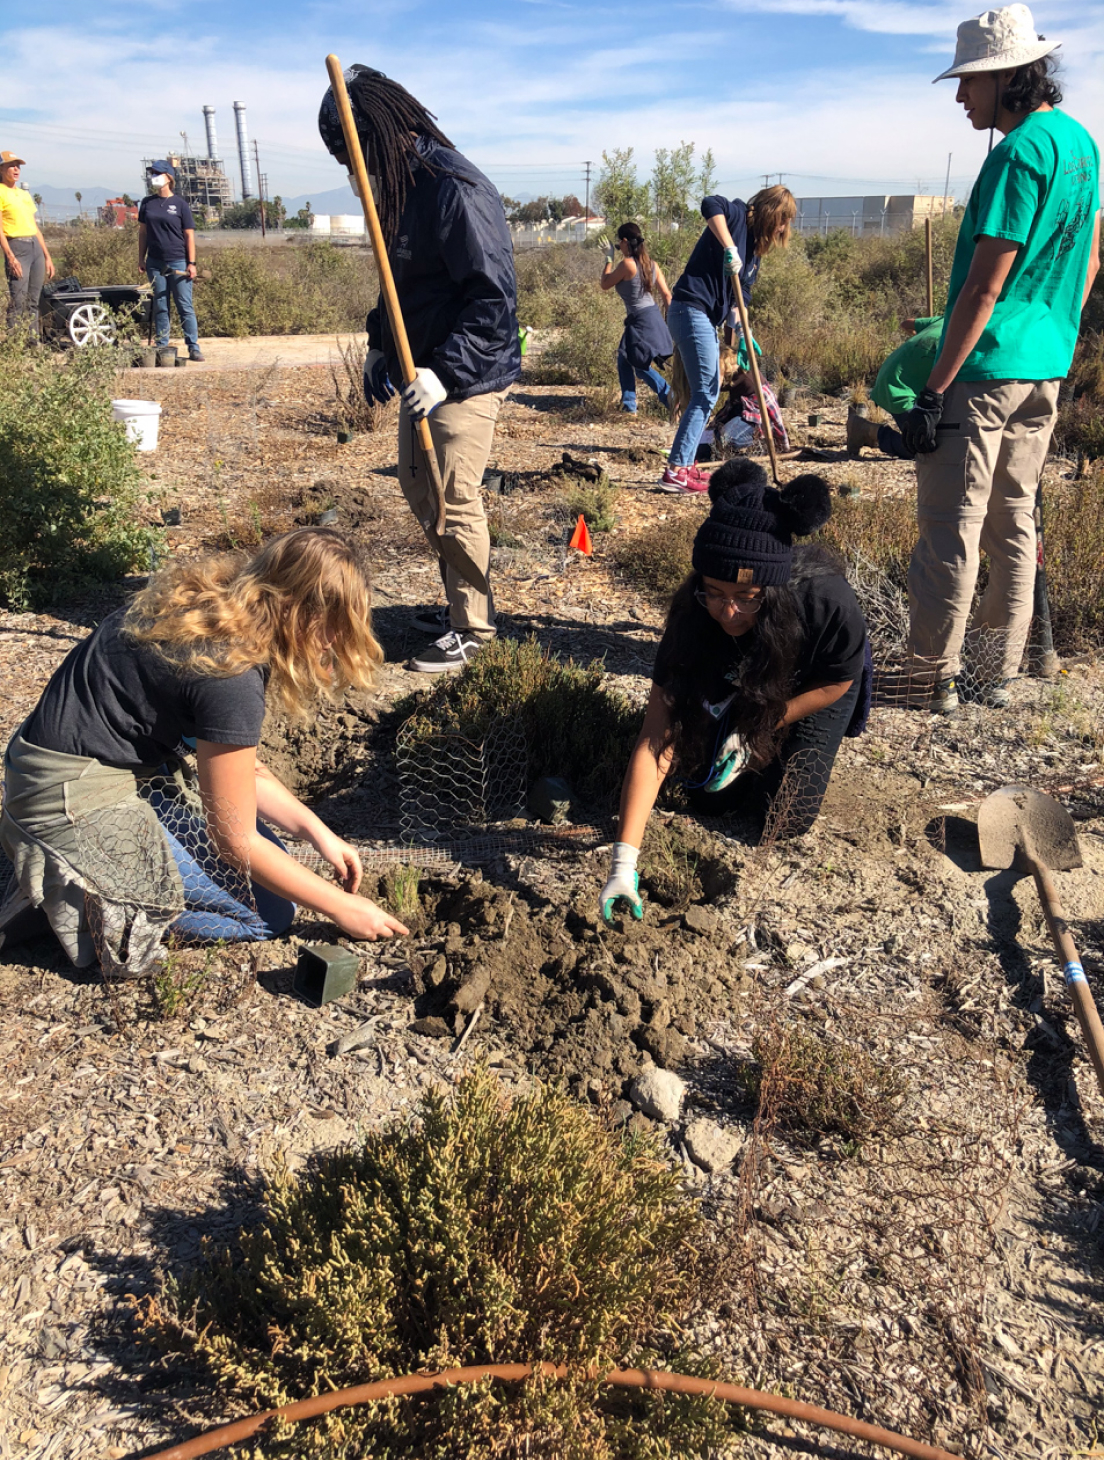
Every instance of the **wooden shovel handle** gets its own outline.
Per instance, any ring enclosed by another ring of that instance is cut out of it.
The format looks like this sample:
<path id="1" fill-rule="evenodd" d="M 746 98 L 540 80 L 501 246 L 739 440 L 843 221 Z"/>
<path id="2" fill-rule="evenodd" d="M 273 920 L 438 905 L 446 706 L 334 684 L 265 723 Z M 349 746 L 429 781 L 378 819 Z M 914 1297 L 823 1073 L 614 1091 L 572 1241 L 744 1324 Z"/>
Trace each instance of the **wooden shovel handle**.
<path id="1" fill-rule="evenodd" d="M 350 103 L 341 64 L 336 55 L 330 54 L 325 60 L 345 140 L 347 153 L 355 175 L 365 220 L 375 257 L 381 290 L 405 385 L 411 384 L 417 375 L 384 240 Z M 443 482 L 427 419 L 423 417 L 417 424 L 417 434 L 433 490 L 436 507 L 436 518 L 432 524 L 438 534 L 444 533 L 445 505 Z"/>
<path id="2" fill-rule="evenodd" d="M 1104 1093 L 1104 1025 L 1093 1001 L 1075 943 L 1071 935 L 1049 869 L 1028 850 L 1027 860 L 1035 881 L 1043 911 L 1054 945 L 1063 964 L 1065 980 L 1102 1093 Z"/>
<path id="3" fill-rule="evenodd" d="M 778 464 L 772 428 L 767 408 L 741 283 L 738 275 L 734 275 L 731 280 L 735 302 L 742 330 L 760 413 L 761 425 L 771 464 L 772 478 L 776 486 L 780 485 L 778 471 Z"/>

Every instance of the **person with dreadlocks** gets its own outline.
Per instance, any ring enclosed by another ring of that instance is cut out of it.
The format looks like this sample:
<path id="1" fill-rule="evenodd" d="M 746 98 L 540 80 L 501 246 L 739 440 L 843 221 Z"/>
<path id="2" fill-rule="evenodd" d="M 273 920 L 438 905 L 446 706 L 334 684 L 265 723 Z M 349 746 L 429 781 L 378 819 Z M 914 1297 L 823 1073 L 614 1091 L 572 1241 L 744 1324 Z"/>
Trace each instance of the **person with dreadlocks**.
<path id="1" fill-rule="evenodd" d="M 363 65 L 353 65 L 344 74 L 416 369 L 416 380 L 401 391 L 398 466 L 401 489 L 420 522 L 433 515 L 426 505 L 431 490 L 415 439 L 417 422 L 427 416 L 445 491 L 445 534 L 454 537 L 485 576 L 489 568 L 490 538 L 480 489 L 500 409 L 521 368 L 512 241 L 498 190 L 439 130 L 431 113 L 398 83 Z M 427 674 L 460 669 L 495 635 L 494 600 L 442 562 L 445 606 L 418 610 L 413 625 L 432 634 L 433 640 L 407 667 Z M 365 396 L 385 404 L 393 398 L 402 372 L 382 300 L 366 319 Z M 319 115 L 319 129 L 326 148 L 348 170 L 350 163 L 332 90 L 327 90 Z"/>
<path id="2" fill-rule="evenodd" d="M 905 449 L 917 457 L 919 537 L 908 568 L 912 663 L 924 665 L 935 687 L 909 697 L 914 706 L 949 715 L 958 705 L 957 679 L 983 548 L 989 558 L 989 579 L 971 623 L 971 639 L 993 636 L 1001 647 L 996 665 L 974 665 L 972 696 L 996 709 L 1010 704 L 1008 681 L 1018 674 L 1032 617 L 1036 562 L 1035 500 L 1056 417 L 1059 386 L 1071 367 L 1083 310 L 1100 263 L 1099 158 L 1097 146 L 1083 127 L 1057 107 L 1063 96 L 1053 74 L 1055 43 L 1037 35 L 1028 6 L 1013 3 L 960 24 L 954 63 L 936 79 L 957 78 L 957 98 L 974 130 L 1002 133 L 979 172 L 958 234 L 939 351 L 923 389 L 901 422 Z"/>
<path id="3" fill-rule="evenodd" d="M 636 377 L 647 384 L 665 407 L 670 403 L 671 387 L 659 370 L 673 354 L 674 346 L 656 297 L 667 308 L 672 296 L 661 268 L 649 255 L 642 230 L 634 221 L 627 221 L 618 228 L 616 247 L 608 244 L 608 256 L 599 282 L 602 290 L 615 289 L 626 308 L 625 324 L 617 355 L 617 365 L 623 411 L 634 416 L 637 412 Z"/>
<path id="4" fill-rule="evenodd" d="M 794 546 L 793 538 L 810 535 L 831 517 L 831 494 L 825 479 L 804 474 L 775 491 L 757 461 L 735 457 L 713 472 L 708 489 L 713 507 L 694 537 L 691 572 L 673 598 L 657 656 L 644 721 L 624 779 L 610 875 L 600 895 L 600 913 L 609 922 L 622 900 L 637 920 L 644 916 L 635 867 L 647 822 L 661 787 L 672 769 L 682 776 L 692 808 L 705 815 L 745 815 L 761 836 L 769 822 L 772 836 L 791 837 L 807 832 L 818 815 L 843 737 L 861 733 L 869 704 L 870 662 L 865 620 L 838 558 L 822 545 Z"/>

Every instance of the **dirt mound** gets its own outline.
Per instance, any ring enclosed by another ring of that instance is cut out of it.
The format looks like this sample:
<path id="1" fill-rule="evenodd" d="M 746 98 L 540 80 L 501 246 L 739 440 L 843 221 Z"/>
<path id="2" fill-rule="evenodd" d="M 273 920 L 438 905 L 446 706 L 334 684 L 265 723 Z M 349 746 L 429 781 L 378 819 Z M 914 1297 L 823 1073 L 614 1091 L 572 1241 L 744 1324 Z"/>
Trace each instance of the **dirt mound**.
<path id="1" fill-rule="evenodd" d="M 526 1067 L 543 1077 L 564 1079 L 579 1094 L 620 1096 L 628 1081 L 649 1061 L 673 1069 L 686 1062 L 688 1043 L 707 1022 L 715 1021 L 742 974 L 733 960 L 734 932 L 714 909 L 693 903 L 682 913 L 651 906 L 643 924 L 629 919 L 610 928 L 600 923 L 591 901 L 569 907 L 535 906 L 476 875 L 455 884 L 436 884 L 424 890 L 423 905 L 432 908 L 424 939 L 410 960 L 415 982 L 415 1032 L 447 1038 L 460 1034 L 482 1002 L 486 1021 Z"/>

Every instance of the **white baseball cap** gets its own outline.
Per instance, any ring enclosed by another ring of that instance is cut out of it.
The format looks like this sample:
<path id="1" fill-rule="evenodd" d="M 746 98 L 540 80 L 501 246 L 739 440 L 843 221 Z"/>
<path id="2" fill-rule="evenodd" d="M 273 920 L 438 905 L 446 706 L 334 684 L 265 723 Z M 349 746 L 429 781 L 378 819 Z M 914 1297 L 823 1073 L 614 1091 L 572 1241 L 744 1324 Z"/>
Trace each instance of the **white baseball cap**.
<path id="1" fill-rule="evenodd" d="M 1058 48 L 1061 42 L 1049 42 L 1037 34 L 1028 5 L 1017 3 L 999 9 L 989 10 L 975 18 L 964 22 L 958 27 L 955 57 L 952 66 L 936 77 L 934 81 L 987 71 L 1012 69 L 1029 64 L 1051 53 Z"/>

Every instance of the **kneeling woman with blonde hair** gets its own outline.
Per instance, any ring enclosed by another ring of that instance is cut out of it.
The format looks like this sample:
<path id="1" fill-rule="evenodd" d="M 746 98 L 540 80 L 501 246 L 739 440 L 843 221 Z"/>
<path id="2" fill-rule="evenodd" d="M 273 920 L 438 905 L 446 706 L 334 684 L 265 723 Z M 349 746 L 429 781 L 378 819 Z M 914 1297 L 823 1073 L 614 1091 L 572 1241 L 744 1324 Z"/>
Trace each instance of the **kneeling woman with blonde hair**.
<path id="1" fill-rule="evenodd" d="M 306 528 L 277 538 L 251 559 L 220 557 L 173 565 L 156 574 L 128 606 L 109 615 L 63 662 L 7 748 L 0 840 L 16 874 L 0 909 L 0 945 L 24 934 L 44 916 L 77 967 L 100 961 L 106 971 L 137 975 L 157 961 L 166 931 L 186 939 L 260 940 L 286 932 L 300 904 L 331 920 L 352 939 L 371 939 L 406 933 L 406 927 L 357 893 L 363 871 L 357 849 L 334 834 L 256 758 L 267 698 L 292 718 L 304 719 L 321 700 L 338 701 L 347 688 L 369 688 L 384 656 L 371 632 L 369 575 L 356 550 L 332 529 Z M 311 845 L 336 876 L 329 882 L 294 860 L 259 817 Z M 185 776 L 180 756 L 195 748 L 199 794 Z"/>

